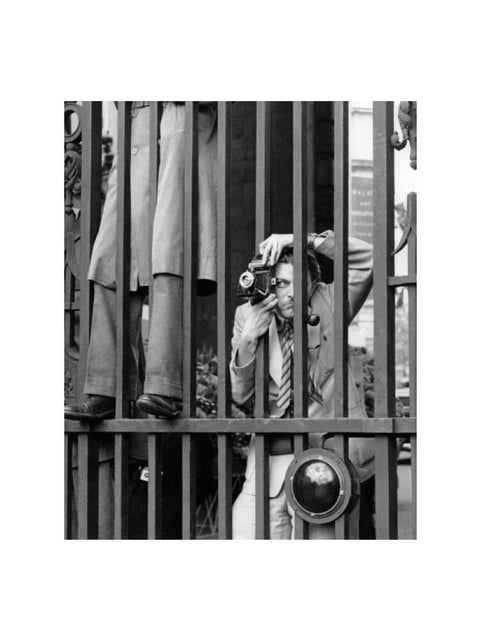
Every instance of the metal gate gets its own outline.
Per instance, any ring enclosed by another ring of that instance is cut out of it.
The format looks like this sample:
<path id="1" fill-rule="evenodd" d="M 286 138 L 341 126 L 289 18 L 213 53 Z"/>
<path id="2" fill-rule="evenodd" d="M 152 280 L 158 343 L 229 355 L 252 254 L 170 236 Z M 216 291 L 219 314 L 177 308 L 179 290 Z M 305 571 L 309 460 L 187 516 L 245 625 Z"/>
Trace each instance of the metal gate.
<path id="1" fill-rule="evenodd" d="M 269 538 L 269 491 L 268 456 L 270 434 L 293 434 L 295 453 L 307 449 L 309 432 L 335 433 L 335 452 L 345 459 L 350 435 L 375 438 L 375 490 L 376 535 L 378 539 L 395 539 L 398 535 L 397 481 L 397 437 L 410 437 L 412 461 L 413 519 L 415 523 L 416 501 L 416 194 L 409 195 L 408 274 L 394 276 L 393 255 L 394 170 L 393 165 L 393 102 L 375 102 L 373 107 L 374 309 L 375 379 L 375 415 L 371 418 L 348 418 L 347 377 L 348 350 L 347 245 L 348 236 L 349 140 L 348 102 L 334 104 L 334 225 L 336 241 L 334 266 L 335 334 L 335 418 L 320 420 L 308 419 L 307 339 L 305 322 L 295 322 L 304 329 L 294 333 L 295 362 L 294 367 L 294 417 L 287 419 L 268 418 L 268 342 L 262 342 L 256 356 L 255 417 L 248 420 L 248 433 L 256 433 L 256 538 Z M 232 434 L 245 430 L 245 421 L 233 418 L 229 374 L 230 343 L 233 313 L 231 283 L 232 228 L 230 195 L 231 129 L 231 102 L 218 102 L 218 287 L 217 291 L 218 409 L 216 420 L 195 418 L 196 372 L 195 294 L 198 216 L 198 102 L 186 103 L 186 142 L 183 325 L 183 416 L 174 422 L 131 418 L 126 380 L 130 259 L 130 204 L 131 102 L 118 102 L 118 157 L 116 417 L 93 428 L 84 423 L 65 421 L 65 538 L 72 537 L 73 504 L 72 451 L 75 442 L 78 456 L 77 518 L 79 538 L 98 538 L 98 439 L 105 433 L 114 434 L 115 538 L 127 538 L 128 433 L 142 433 L 148 437 L 148 538 L 155 539 L 161 536 L 162 434 L 182 433 L 182 530 L 184 539 L 195 538 L 195 448 L 199 438 L 214 433 L 218 446 L 218 538 L 227 539 L 232 537 Z M 81 120 L 81 206 L 80 226 L 67 248 L 66 273 L 66 337 L 69 341 L 77 315 L 79 324 L 78 379 L 83 385 L 93 299 L 92 285 L 87 279 L 88 263 L 101 216 L 102 140 L 102 102 L 86 102 L 75 107 Z M 306 252 L 308 215 L 312 205 L 313 137 L 313 103 L 293 103 L 293 203 L 295 319 L 305 317 L 307 308 Z M 271 158 L 271 103 L 259 102 L 256 107 L 256 183 L 255 244 L 268 236 L 272 227 L 270 162 Z M 394 289 L 399 286 L 409 287 L 410 418 L 395 416 L 395 328 Z M 150 179 L 150 201 L 151 223 L 155 208 L 159 155 L 157 131 L 161 114 L 161 103 L 151 102 Z M 358 536 L 346 514 L 337 519 L 334 532 L 339 539 Z M 308 524 L 296 517 L 295 537 L 308 538 Z M 67 152 L 74 156 L 80 132 L 69 131 Z M 75 260 L 74 240 L 80 236 L 81 257 Z M 74 295 L 75 283 L 79 283 L 79 303 Z M 74 395 L 82 397 L 79 384 Z"/>

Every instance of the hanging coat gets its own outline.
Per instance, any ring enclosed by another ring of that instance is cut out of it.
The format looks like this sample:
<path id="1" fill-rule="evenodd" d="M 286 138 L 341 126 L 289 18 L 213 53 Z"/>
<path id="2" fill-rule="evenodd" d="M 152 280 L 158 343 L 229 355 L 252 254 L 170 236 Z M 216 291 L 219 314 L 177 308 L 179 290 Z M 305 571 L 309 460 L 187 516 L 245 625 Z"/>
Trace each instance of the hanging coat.
<path id="1" fill-rule="evenodd" d="M 150 110 L 148 102 L 133 102 L 132 107 L 131 159 L 131 251 L 130 290 L 135 291 L 140 286 L 148 286 L 150 281 L 149 254 L 152 250 L 153 275 L 165 272 L 183 277 L 183 239 L 185 106 L 171 102 L 165 103 L 161 123 L 161 151 L 157 197 L 152 245 L 149 236 L 149 222 Z M 216 278 L 216 117 L 214 108 L 202 107 L 199 114 L 199 257 L 197 278 L 204 284 L 203 290 L 211 290 Z M 114 148 L 114 159 L 108 181 L 106 197 L 100 227 L 93 247 L 88 278 L 106 287 L 115 288 L 117 201 L 117 154 Z"/>

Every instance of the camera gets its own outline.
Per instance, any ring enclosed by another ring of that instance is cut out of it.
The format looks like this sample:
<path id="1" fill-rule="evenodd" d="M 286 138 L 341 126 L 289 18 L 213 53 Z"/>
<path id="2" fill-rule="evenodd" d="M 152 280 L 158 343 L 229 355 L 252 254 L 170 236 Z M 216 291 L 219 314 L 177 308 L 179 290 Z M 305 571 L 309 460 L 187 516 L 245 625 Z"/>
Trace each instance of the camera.
<path id="1" fill-rule="evenodd" d="M 272 292 L 272 288 L 275 284 L 275 277 L 271 277 L 271 270 L 264 261 L 262 254 L 257 254 L 252 259 L 248 265 L 247 270 L 242 273 L 239 278 L 238 285 L 237 296 L 249 300 L 254 305 L 267 297 Z"/>

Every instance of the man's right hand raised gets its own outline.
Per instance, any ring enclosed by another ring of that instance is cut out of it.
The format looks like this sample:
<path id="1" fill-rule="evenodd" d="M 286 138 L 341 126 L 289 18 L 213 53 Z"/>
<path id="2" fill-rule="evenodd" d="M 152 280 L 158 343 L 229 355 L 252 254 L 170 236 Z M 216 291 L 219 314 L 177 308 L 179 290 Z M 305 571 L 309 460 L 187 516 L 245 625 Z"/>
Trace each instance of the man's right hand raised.
<path id="1" fill-rule="evenodd" d="M 277 297 L 272 293 L 263 300 L 252 306 L 252 309 L 246 320 L 242 333 L 242 338 L 252 342 L 256 341 L 268 331 L 274 309 L 278 301 Z"/>
<path id="2" fill-rule="evenodd" d="M 274 310 L 277 304 L 278 300 L 273 293 L 263 300 L 252 306 L 251 310 L 245 322 L 238 345 L 237 358 L 237 366 L 243 366 L 249 362 L 254 357 L 258 341 L 268 331 Z"/>

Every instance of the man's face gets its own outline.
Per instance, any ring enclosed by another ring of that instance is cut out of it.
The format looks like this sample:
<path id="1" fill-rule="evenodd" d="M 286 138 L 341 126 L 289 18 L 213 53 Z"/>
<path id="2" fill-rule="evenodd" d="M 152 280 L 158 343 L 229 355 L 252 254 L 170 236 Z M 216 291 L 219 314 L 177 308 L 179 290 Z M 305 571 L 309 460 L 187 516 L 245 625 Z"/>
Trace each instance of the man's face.
<path id="1" fill-rule="evenodd" d="M 294 309 L 293 305 L 294 301 L 293 289 L 294 271 L 293 265 L 289 263 L 277 263 L 275 272 L 276 282 L 275 293 L 278 299 L 277 310 L 278 314 L 284 318 L 293 319 L 294 315 Z M 312 284 L 309 272 L 308 274 L 308 297 L 309 299 L 312 289 Z"/>

